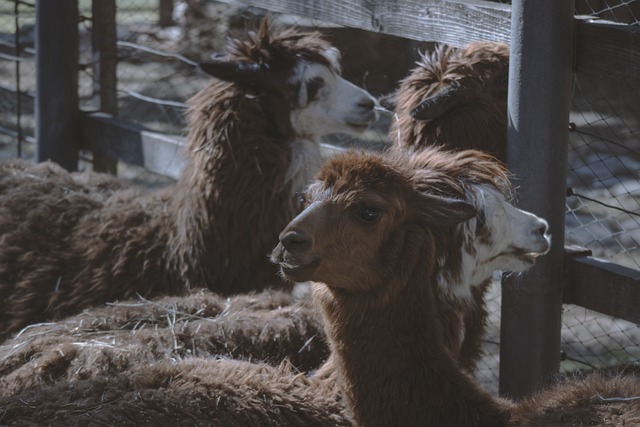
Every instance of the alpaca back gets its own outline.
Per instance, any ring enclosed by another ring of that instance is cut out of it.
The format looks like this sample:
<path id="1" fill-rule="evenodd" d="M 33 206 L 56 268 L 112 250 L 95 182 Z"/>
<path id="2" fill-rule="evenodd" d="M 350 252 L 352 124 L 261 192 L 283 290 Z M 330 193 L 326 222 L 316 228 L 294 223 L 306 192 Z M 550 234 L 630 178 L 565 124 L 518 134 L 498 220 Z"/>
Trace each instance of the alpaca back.
<path id="1" fill-rule="evenodd" d="M 173 288 L 166 272 L 167 223 L 162 209 L 158 208 L 163 202 L 154 195 L 142 195 L 134 189 L 128 189 L 114 178 L 92 173 L 71 174 L 50 162 L 34 165 L 17 159 L 0 164 L 0 230 L 2 241 L 0 252 L 0 293 L 6 295 L 0 315 L 0 324 L 4 333 L 14 332 L 30 323 L 59 319 L 82 308 L 118 299 L 163 292 L 180 292 L 179 288 Z"/>
<path id="2" fill-rule="evenodd" d="M 561 380 L 548 389 L 542 390 L 519 402 L 512 414 L 512 421 L 513 425 L 532 427 L 547 427 L 575 425 L 624 426 L 631 426 L 640 425 L 640 376 L 634 373 L 612 375 L 596 372 L 580 378 L 571 377 Z"/>
<path id="3" fill-rule="evenodd" d="M 312 385 L 303 376 L 294 374 L 286 364 L 278 368 L 231 360 L 193 359 L 176 362 L 164 361 L 151 366 L 140 365 L 121 375 L 107 376 L 70 383 L 62 383 L 1 398 L 0 406 L 3 410 L 3 424 L 19 426 L 40 425 L 113 425 L 129 426 L 152 425 L 175 426 L 265 426 L 270 425 L 293 426 L 347 426 L 352 425 L 344 415 L 342 407 L 331 398 L 327 397 L 320 385 Z"/>
<path id="4" fill-rule="evenodd" d="M 60 382 L 72 383 L 79 380 L 119 374 L 140 365 L 156 363 L 161 360 L 195 357 L 228 357 L 277 364 L 286 359 L 298 370 L 307 371 L 317 367 L 327 356 L 327 348 L 323 341 L 322 321 L 318 312 L 309 302 L 296 300 L 288 292 L 269 290 L 253 294 L 223 297 L 206 290 L 201 290 L 196 293 L 145 300 L 137 299 L 92 309 L 57 322 L 31 326 L 15 338 L 6 340 L 0 348 L 0 396 L 6 396 Z"/>

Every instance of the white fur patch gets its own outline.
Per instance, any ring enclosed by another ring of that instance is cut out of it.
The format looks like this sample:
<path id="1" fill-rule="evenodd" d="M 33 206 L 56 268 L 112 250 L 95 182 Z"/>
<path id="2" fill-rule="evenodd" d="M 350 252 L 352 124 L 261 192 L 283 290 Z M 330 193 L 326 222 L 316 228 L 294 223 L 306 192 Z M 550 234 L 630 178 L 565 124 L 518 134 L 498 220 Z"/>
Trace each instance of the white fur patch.
<path id="1" fill-rule="evenodd" d="M 522 272 L 530 267 L 531 263 L 523 260 L 522 255 L 526 253 L 543 254 L 549 250 L 550 238 L 546 233 L 548 226 L 546 221 L 530 213 L 516 208 L 507 201 L 501 193 L 491 186 L 479 185 L 476 189 L 476 209 L 485 212 L 485 223 L 490 235 L 490 242 L 475 235 L 477 219 L 473 218 L 461 225 L 460 232 L 464 233 L 467 241 L 471 242 L 474 254 L 467 252 L 464 247 L 460 247 L 461 255 L 461 268 L 459 277 L 451 277 L 451 272 L 446 268 L 447 260 L 437 260 L 442 272 L 438 276 L 438 287 L 447 295 L 458 300 L 470 301 L 472 297 L 471 289 L 483 283 L 490 278 L 500 280 L 500 271 L 507 270 Z"/>
<path id="2" fill-rule="evenodd" d="M 319 143 L 308 139 L 297 139 L 291 145 L 291 161 L 289 167 L 285 175 L 285 185 L 290 184 L 292 194 L 301 190 L 311 181 L 321 165 L 322 161 L 322 157 Z"/>
<path id="3" fill-rule="evenodd" d="M 295 97 L 299 107 L 291 111 L 290 120 L 295 133 L 300 137 L 315 139 L 326 134 L 335 133 L 361 134 L 371 122 L 375 120 L 377 116 L 375 99 L 363 89 L 354 85 L 341 77 L 336 71 L 322 64 L 301 61 L 296 67 L 293 74 L 289 79 L 290 87 L 297 87 L 299 91 Z M 307 90 L 307 84 L 313 84 L 316 93 L 311 98 Z"/>

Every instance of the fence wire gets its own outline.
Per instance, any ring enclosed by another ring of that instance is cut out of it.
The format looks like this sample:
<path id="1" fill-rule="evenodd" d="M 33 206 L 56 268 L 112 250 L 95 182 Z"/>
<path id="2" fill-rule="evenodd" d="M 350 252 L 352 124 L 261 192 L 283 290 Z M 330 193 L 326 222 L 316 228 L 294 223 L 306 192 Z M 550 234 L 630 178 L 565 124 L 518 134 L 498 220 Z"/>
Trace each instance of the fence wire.
<path id="1" fill-rule="evenodd" d="M 570 117 L 567 214 L 565 242 L 589 248 L 598 257 L 635 269 L 640 269 L 640 142 L 637 136 L 640 129 L 640 82 L 587 75 L 577 75 Z M 159 132 L 181 135 L 185 132 L 184 112 L 187 100 L 210 81 L 190 63 L 206 60 L 212 55 L 224 51 L 228 39 L 255 28 L 265 11 L 257 8 L 205 0 L 117 0 L 118 55 L 117 80 L 118 115 Z M 25 1 L 5 1 L 0 4 L 0 155 L 29 157 L 33 140 L 33 98 L 35 87 L 33 32 L 34 5 Z M 272 13 L 276 25 L 294 26 L 324 31 L 343 52 L 345 77 L 376 95 L 390 93 L 413 66 L 419 51 L 431 49 L 433 45 L 321 23 L 306 18 Z M 640 363 L 640 329 L 637 325 L 574 306 L 565 305 L 563 315 L 561 369 L 566 372 L 577 369 L 616 368 Z M 82 107 L 89 109 L 96 107 L 91 1 L 80 0 L 80 92 Z M 490 315 L 484 356 L 476 373 L 481 382 L 497 393 L 500 337 L 500 285 L 495 285 L 486 297 Z M 640 0 L 576 0 L 576 14 L 637 26 L 640 15 Z M 385 123 L 376 131 L 379 138 L 385 139 Z"/>
<path id="2" fill-rule="evenodd" d="M 576 0 L 575 4 L 577 15 L 587 15 L 601 19 L 623 24 L 638 25 L 640 17 L 640 3 L 636 0 Z"/>
<path id="3" fill-rule="evenodd" d="M 33 65 L 34 56 L 35 26 L 35 8 L 33 2 L 21 1 L 5 1 L 0 6 L 0 159 L 15 156 L 20 157 L 32 155 L 34 146 L 33 114 L 35 91 L 35 73 Z"/>
<path id="4" fill-rule="evenodd" d="M 580 74 L 575 76 L 576 81 L 570 116 L 567 186 L 568 190 L 565 238 L 567 243 L 583 246 L 591 250 L 595 256 L 635 269 L 640 269 L 640 123 L 640 81 Z M 572 305 L 565 305 L 563 313 L 562 345 L 563 359 L 561 366 L 563 370 L 603 368 L 616 369 L 640 364 L 640 329 L 638 325 Z M 578 0 L 576 4 L 576 14 L 636 26 L 640 21 L 640 0 Z"/>

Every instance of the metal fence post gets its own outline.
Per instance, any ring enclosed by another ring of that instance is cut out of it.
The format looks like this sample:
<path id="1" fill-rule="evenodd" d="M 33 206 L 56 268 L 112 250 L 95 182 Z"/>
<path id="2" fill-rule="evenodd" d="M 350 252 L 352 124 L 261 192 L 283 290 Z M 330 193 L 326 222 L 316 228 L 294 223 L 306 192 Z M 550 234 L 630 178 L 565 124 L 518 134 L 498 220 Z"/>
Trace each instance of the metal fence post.
<path id="1" fill-rule="evenodd" d="M 563 271 L 564 225 L 569 111 L 572 80 L 573 32 L 574 0 L 512 0 L 510 72 L 508 110 L 509 118 L 507 164 L 515 176 L 519 206 L 549 220 L 553 241 L 551 252 L 539 259 L 536 266 L 522 278 L 510 277 L 504 281 L 502 289 L 500 391 L 502 395 L 518 398 L 526 395 L 548 381 L 558 370 L 559 366 Z"/>
<path id="2" fill-rule="evenodd" d="M 77 0 L 36 0 L 36 101 L 35 106 L 37 153 L 37 161 L 51 160 L 70 170 L 77 170 L 79 139 L 79 127 L 80 117 L 78 103 L 78 21 L 79 17 Z"/>

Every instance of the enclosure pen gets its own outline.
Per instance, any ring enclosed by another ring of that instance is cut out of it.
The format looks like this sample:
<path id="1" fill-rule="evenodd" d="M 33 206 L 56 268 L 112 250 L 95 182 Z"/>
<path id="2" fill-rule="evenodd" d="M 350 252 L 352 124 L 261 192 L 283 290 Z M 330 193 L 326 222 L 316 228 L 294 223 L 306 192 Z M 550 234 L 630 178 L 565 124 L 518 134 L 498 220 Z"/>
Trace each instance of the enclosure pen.
<path id="1" fill-rule="evenodd" d="M 210 0 L 181 2 L 166 0 L 7 0 L 0 3 L 0 158 L 52 159 L 68 170 L 92 168 L 114 172 L 117 159 L 119 175 L 136 183 L 144 177 L 143 187 L 163 185 L 178 177 L 186 165 L 180 154 L 185 145 L 185 104 L 208 79 L 188 62 L 201 62 L 223 51 L 227 40 L 257 29 L 256 23 L 269 13 L 276 28 L 298 27 L 326 32 L 346 28 L 380 41 L 380 52 L 402 53 L 406 76 L 421 53 L 432 54 L 438 42 L 456 48 L 478 41 L 505 43 L 510 46 L 506 162 L 517 190 L 516 205 L 549 219 L 553 240 L 552 251 L 525 276 L 511 276 L 503 289 L 492 287 L 487 296 L 489 311 L 488 337 L 484 344 L 485 357 L 477 364 L 476 375 L 490 378 L 482 384 L 498 393 L 497 365 L 500 371 L 500 394 L 524 397 L 560 371 L 636 368 L 640 360 L 640 227 L 640 78 L 640 0 L 528 0 L 498 1 L 470 0 L 328 0 Z M 348 58 L 359 66 L 359 82 L 364 88 L 382 68 L 370 65 L 363 49 L 351 48 Z M 394 138 L 383 121 L 367 134 L 386 144 Z M 331 138 L 324 141 L 361 149 L 363 140 Z M 325 154 L 342 149 L 324 145 Z"/>

